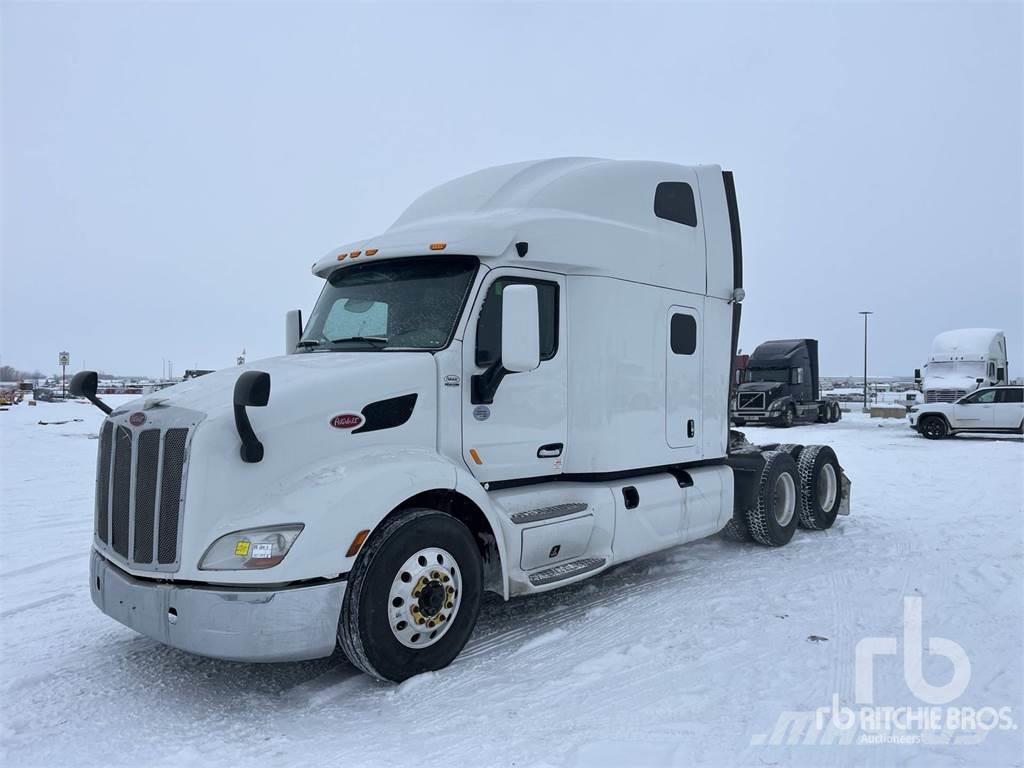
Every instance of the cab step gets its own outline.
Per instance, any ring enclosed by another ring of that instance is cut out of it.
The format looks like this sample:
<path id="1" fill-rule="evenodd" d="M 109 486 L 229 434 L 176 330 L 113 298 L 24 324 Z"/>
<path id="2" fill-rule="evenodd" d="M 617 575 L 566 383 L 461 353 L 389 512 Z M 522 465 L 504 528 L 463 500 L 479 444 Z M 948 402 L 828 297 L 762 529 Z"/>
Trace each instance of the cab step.
<path id="1" fill-rule="evenodd" d="M 575 503 L 566 503 L 529 510 L 522 511 L 515 513 L 510 516 L 511 521 L 518 525 L 546 520 L 570 515 L 585 511 L 588 507 L 587 503 L 577 502 Z"/>
<path id="2" fill-rule="evenodd" d="M 606 558 L 584 558 L 555 566 L 529 575 L 529 581 L 534 586 L 545 586 L 600 569 L 606 564 Z"/>

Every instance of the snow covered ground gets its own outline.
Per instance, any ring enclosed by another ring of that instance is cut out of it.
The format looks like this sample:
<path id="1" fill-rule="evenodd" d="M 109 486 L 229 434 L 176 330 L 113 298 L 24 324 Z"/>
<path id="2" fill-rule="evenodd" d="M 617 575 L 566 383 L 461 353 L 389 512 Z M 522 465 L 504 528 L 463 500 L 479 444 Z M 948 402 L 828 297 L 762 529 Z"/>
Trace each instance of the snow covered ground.
<path id="1" fill-rule="evenodd" d="M 962 647 L 969 662 L 967 689 L 938 713 L 1008 707 L 1014 725 L 1024 725 L 1024 510 L 1024 443 L 1018 438 L 962 437 L 937 443 L 921 439 L 900 420 L 873 420 L 851 413 L 836 425 L 746 430 L 753 441 L 829 442 L 853 480 L 853 514 L 826 533 L 801 532 L 780 551 L 713 538 L 623 566 L 579 586 L 506 604 L 489 598 L 470 646 L 449 669 L 392 686 L 358 674 L 340 658 L 300 664 L 260 666 L 206 660 L 168 649 L 115 623 L 92 606 L 87 586 L 98 410 L 83 404 L 20 405 L 0 414 L 0 763 L 11 766 L 364 765 L 527 766 L 652 765 L 1020 765 L 1024 751 L 1021 727 L 972 736 L 962 731 L 917 743 L 851 743 L 775 730 L 793 716 L 833 704 L 855 705 L 855 645 L 866 637 L 888 638 L 898 654 L 876 657 L 873 676 L 873 706 L 926 708 L 904 658 L 904 597 L 921 599 L 924 641 L 945 637 Z M 944 686 L 965 665 L 924 651 L 923 678 L 931 686 Z M 81 419 L 61 426 L 36 422 Z"/>

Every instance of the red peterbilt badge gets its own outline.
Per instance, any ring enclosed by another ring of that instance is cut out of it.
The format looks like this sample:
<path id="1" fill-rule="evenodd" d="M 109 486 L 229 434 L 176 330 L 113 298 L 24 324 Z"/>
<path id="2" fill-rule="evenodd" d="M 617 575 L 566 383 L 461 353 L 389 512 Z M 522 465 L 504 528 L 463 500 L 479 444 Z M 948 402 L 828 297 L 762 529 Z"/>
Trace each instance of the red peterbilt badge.
<path id="1" fill-rule="evenodd" d="M 139 411 L 131 414 L 129 418 L 129 423 L 133 426 L 138 427 L 143 425 L 146 421 L 146 416 L 143 412 Z"/>
<path id="2" fill-rule="evenodd" d="M 359 426 L 363 423 L 363 418 L 361 415 L 350 413 L 335 415 L 330 421 L 331 426 L 338 429 L 352 429 Z"/>

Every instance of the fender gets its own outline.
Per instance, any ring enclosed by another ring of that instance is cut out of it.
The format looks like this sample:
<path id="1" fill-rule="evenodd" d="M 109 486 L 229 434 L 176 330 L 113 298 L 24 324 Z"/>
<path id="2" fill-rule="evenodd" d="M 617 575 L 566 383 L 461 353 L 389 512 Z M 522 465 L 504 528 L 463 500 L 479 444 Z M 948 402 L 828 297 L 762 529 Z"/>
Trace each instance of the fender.
<path id="1" fill-rule="evenodd" d="M 349 557 L 345 554 L 359 531 L 370 530 L 370 536 L 390 513 L 410 498 L 428 491 L 445 490 L 461 493 L 478 506 L 493 531 L 499 556 L 504 597 L 508 598 L 508 578 L 506 552 L 500 521 L 487 494 L 467 470 L 428 448 L 380 446 L 370 449 L 338 455 L 306 469 L 301 475 L 283 483 L 280 494 L 267 505 L 275 510 L 267 519 L 304 521 L 307 526 L 279 568 L 287 565 L 293 554 L 296 565 L 300 564 L 305 575 L 286 578 L 316 578 L 350 571 L 358 554 Z"/>

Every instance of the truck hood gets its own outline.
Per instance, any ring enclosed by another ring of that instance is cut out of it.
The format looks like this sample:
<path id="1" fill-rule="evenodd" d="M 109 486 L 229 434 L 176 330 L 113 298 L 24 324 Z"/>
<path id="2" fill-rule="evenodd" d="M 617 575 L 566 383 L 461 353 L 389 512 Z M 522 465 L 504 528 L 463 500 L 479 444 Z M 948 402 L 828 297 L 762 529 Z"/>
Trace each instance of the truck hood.
<path id="1" fill-rule="evenodd" d="M 782 384 L 778 382 L 744 382 L 737 387 L 737 392 L 763 392 L 767 393 L 782 389 Z"/>
<path id="2" fill-rule="evenodd" d="M 923 390 L 936 389 L 962 390 L 966 392 L 970 392 L 978 388 L 979 385 L 974 377 L 961 374 L 955 374 L 950 376 L 932 375 L 926 375 L 923 380 Z"/>
<path id="3" fill-rule="evenodd" d="M 234 386 L 240 374 L 250 370 L 267 372 L 271 377 L 271 392 L 268 407 L 261 409 L 252 409 L 254 420 L 256 412 L 275 410 L 298 398 L 318 403 L 329 404 L 327 408 L 356 410 L 367 402 L 389 396 L 385 391 L 393 388 L 414 390 L 433 383 L 436 370 L 432 355 L 426 352 L 314 352 L 268 358 L 236 367 L 223 369 L 173 386 L 132 401 L 118 408 L 115 414 L 164 406 L 177 406 L 212 415 L 222 411 L 232 412 Z M 356 397 L 356 390 L 361 390 L 362 398 Z"/>

